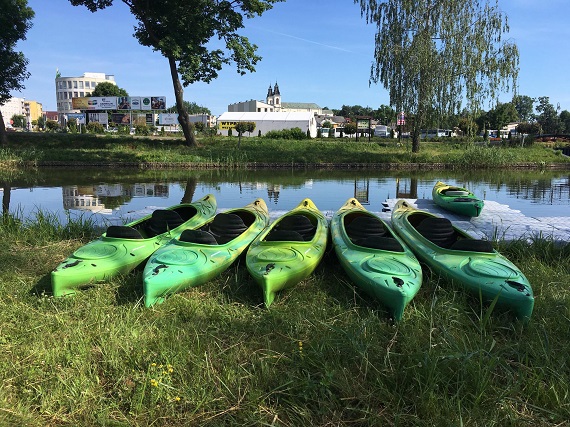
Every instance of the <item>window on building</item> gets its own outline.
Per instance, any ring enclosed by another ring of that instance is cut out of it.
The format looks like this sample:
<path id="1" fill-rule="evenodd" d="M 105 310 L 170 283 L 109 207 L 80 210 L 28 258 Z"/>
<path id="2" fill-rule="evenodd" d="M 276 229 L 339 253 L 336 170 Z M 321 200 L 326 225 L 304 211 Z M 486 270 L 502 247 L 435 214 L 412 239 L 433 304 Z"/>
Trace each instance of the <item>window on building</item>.
<path id="1" fill-rule="evenodd" d="M 73 81 L 73 87 L 75 90 L 78 86 L 78 85 L 77 81 Z"/>
<path id="2" fill-rule="evenodd" d="M 84 87 L 84 83 L 83 81 L 79 81 L 79 89 L 83 89 Z"/>
<path id="3" fill-rule="evenodd" d="M 67 83 L 67 88 L 70 89 L 72 88 L 72 83 L 73 82 L 69 81 Z"/>
<path id="4" fill-rule="evenodd" d="M 68 93 L 67 92 L 63 92 L 63 99 L 68 99 Z"/>
<path id="5" fill-rule="evenodd" d="M 84 97 L 84 92 L 79 92 L 79 96 L 82 97 Z"/>
<path id="6" fill-rule="evenodd" d="M 78 97 L 78 92 L 73 92 L 74 95 L 72 96 L 76 98 Z"/>

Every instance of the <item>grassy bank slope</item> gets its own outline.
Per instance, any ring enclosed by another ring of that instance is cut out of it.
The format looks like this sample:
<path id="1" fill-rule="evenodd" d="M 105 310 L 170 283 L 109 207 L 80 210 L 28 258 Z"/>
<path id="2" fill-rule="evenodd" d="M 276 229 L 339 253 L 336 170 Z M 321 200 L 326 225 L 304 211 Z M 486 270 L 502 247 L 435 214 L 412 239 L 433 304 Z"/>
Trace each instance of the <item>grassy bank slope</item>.
<path id="1" fill-rule="evenodd" d="M 0 248 L 0 329 L 0 425 L 53 426 L 97 425 L 118 426 L 176 426 L 263 425 L 286 426 L 395 426 L 461 425 L 468 426 L 559 426 L 570 420 L 570 366 L 567 361 L 570 350 L 570 247 L 557 247 L 547 240 L 497 245 L 501 251 L 522 268 L 535 288 L 536 304 L 532 320 L 524 327 L 506 313 L 489 309 L 436 276 L 428 274 L 419 294 L 405 311 L 403 322 L 394 326 L 378 303 L 355 291 L 330 252 L 314 275 L 290 291 L 280 295 L 269 311 L 262 306 L 262 295 L 242 265 L 235 266 L 214 282 L 175 296 L 150 310 L 143 307 L 140 271 L 60 300 L 50 297 L 50 270 L 64 257 L 91 237 L 91 225 L 75 221 L 63 228 L 54 218 L 41 216 L 27 225 L 9 218 L 0 224 L 0 235 L 4 243 Z"/>
<path id="2" fill-rule="evenodd" d="M 180 139 L 164 138 L 104 137 L 89 135 L 57 134 L 20 134 L 10 134 L 10 145 L 0 150 L 0 161 L 4 166 L 15 165 L 119 164 L 142 167 L 177 167 L 188 165 L 200 167 L 281 167 L 285 166 L 332 167 L 404 167 L 411 164 L 431 165 L 437 167 L 466 168 L 527 167 L 548 167 L 553 164 L 570 166 L 570 159 L 543 145 L 537 144 L 527 147 L 490 147 L 457 141 L 449 142 L 423 142 L 419 153 L 411 153 L 409 143 L 399 144 L 395 141 L 381 139 L 371 142 L 364 140 L 304 140 L 300 141 L 282 140 L 271 140 L 260 138 L 242 138 L 241 147 L 237 148 L 237 138 L 214 138 L 201 140 L 199 147 L 191 149 L 183 145 Z"/>

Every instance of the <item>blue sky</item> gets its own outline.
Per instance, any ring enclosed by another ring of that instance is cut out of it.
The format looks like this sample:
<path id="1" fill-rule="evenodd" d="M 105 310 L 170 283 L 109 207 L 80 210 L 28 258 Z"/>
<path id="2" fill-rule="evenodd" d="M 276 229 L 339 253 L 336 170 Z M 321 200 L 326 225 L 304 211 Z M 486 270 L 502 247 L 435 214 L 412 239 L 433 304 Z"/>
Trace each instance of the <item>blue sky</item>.
<path id="1" fill-rule="evenodd" d="M 239 77 L 234 66 L 225 66 L 217 79 L 208 84 L 198 83 L 184 88 L 184 99 L 209 108 L 215 116 L 227 111 L 227 104 L 254 99 L 263 100 L 270 84 L 278 82 L 283 102 L 312 102 L 324 107 L 340 109 L 343 104 L 368 106 L 374 108 L 390 102 L 387 92 L 381 85 L 369 85 L 370 66 L 373 58 L 375 28 L 361 19 L 359 7 L 350 0 L 317 1 L 305 0 L 290 0 L 280 3 L 261 17 L 248 20 L 242 33 L 258 46 L 258 53 L 264 58 L 257 64 L 255 73 Z M 26 90 L 12 94 L 41 102 L 45 110 L 56 110 L 54 77 L 57 68 L 63 76 L 78 76 L 87 71 L 114 74 L 117 84 L 131 95 L 166 96 L 168 107 L 175 103 L 167 59 L 149 48 L 140 46 L 132 35 L 135 22 L 125 5 L 119 0 L 111 7 L 93 14 L 82 7 L 73 7 L 68 0 L 27 0 L 36 14 L 26 39 L 18 45 L 29 60 L 28 70 L 32 76 L 25 82 Z M 570 86 L 567 74 L 570 67 L 570 27 L 566 24 L 570 13 L 570 0 L 499 0 L 500 8 L 509 16 L 510 36 L 517 43 L 520 53 L 519 93 L 533 97 L 548 96 L 555 107 L 559 104 L 562 110 L 570 110 Z M 510 101 L 512 93 L 500 95 L 500 102 Z"/>

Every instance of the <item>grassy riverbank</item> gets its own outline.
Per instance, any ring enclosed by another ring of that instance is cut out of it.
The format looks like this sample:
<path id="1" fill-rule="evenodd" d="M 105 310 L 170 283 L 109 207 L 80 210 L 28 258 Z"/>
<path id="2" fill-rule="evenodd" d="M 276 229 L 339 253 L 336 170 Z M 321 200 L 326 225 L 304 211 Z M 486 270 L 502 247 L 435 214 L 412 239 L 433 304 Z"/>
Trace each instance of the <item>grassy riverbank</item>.
<path id="1" fill-rule="evenodd" d="M 561 426 L 570 418 L 570 366 L 567 360 L 570 353 L 570 246 L 560 247 L 547 240 L 494 244 L 522 269 L 534 287 L 536 303 L 532 320 L 524 327 L 508 313 L 490 309 L 433 274 L 427 274 L 422 289 L 406 311 L 402 323 L 394 325 L 378 303 L 355 290 L 330 252 L 315 274 L 292 290 L 281 294 L 269 310 L 262 307 L 262 295 L 242 264 L 233 267 L 214 282 L 172 297 L 164 303 L 147 310 L 141 302 L 141 271 L 61 299 L 51 298 L 50 271 L 60 260 L 94 236 L 93 224 L 80 219 L 63 226 L 52 216 L 40 213 L 29 223 L 7 217 L 0 225 L 3 244 L 0 249 L 0 291 L 3 307 L 0 313 L 0 425 L 53 426 L 176 426 L 263 425 L 286 426 L 436 426 Z"/>
<path id="2" fill-rule="evenodd" d="M 200 146 L 196 148 L 187 148 L 181 139 L 167 138 L 121 137 L 68 134 L 40 134 L 12 133 L 10 137 L 10 145 L 0 150 L 0 162 L 4 167 L 41 166 L 82 164 L 105 165 L 118 165 L 140 167 L 223 167 L 227 168 L 260 167 L 411 167 L 424 167 L 486 169 L 501 167 L 519 167 L 542 168 L 558 165 L 562 167 L 570 167 L 570 159 L 546 145 L 536 144 L 526 147 L 509 147 L 480 145 L 458 140 L 446 142 L 422 142 L 420 153 L 412 153 L 409 140 L 400 145 L 396 140 L 378 139 L 372 141 L 348 139 L 339 140 L 319 139 L 295 141 L 243 137 L 238 150 L 238 138 L 217 137 L 200 139 Z"/>

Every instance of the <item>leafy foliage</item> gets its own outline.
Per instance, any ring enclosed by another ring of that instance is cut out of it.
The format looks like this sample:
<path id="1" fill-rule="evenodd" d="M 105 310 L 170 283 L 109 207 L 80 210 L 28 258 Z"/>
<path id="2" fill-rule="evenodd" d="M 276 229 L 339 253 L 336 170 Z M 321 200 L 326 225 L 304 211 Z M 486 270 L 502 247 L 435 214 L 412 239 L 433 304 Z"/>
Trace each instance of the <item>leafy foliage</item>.
<path id="1" fill-rule="evenodd" d="M 119 87 L 117 85 L 110 82 L 102 82 L 97 84 L 97 85 L 91 94 L 92 97 L 105 97 L 109 96 L 110 97 L 115 96 L 119 97 L 124 96 L 129 96 L 126 90 Z"/>
<path id="2" fill-rule="evenodd" d="M 508 40 L 504 42 L 502 35 L 509 30 L 507 18 L 496 5 L 492 6 L 489 0 L 474 2 L 470 0 L 442 0 L 437 2 L 408 0 L 356 0 L 368 21 L 377 25 L 374 59 L 369 80 L 376 83 L 380 82 L 389 92 L 391 105 L 414 116 L 412 131 L 412 152 L 419 152 L 419 132 L 432 115 L 450 115 L 460 110 L 461 101 L 465 98 L 471 111 L 477 111 L 484 100 L 494 98 L 499 91 L 514 86 L 518 73 L 519 54 L 516 45 Z"/>
<path id="3" fill-rule="evenodd" d="M 272 131 L 267 132 L 264 137 L 271 139 L 301 140 L 307 138 L 306 134 L 299 128 L 297 126 L 296 128 L 280 130 Z"/>
<path id="4" fill-rule="evenodd" d="M 272 5 L 281 0 L 241 0 L 231 1 L 191 0 L 171 0 L 167 2 L 136 0 L 121 0 L 126 4 L 137 21 L 134 31 L 134 35 L 141 45 L 150 47 L 168 59 L 173 84 L 180 124 L 183 130 L 187 144 L 193 146 L 197 145 L 183 101 L 183 87 L 199 81 L 208 82 L 216 78 L 223 65 L 235 63 L 239 74 L 256 71 L 254 67 L 261 58 L 256 54 L 257 47 L 249 42 L 248 38 L 237 33 L 244 27 L 244 18 L 253 18 L 272 8 Z M 111 6 L 114 0 L 70 0 L 72 5 L 83 5 L 93 12 Z"/>

